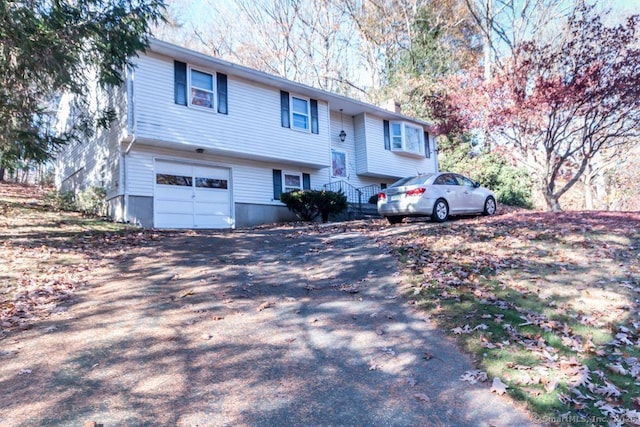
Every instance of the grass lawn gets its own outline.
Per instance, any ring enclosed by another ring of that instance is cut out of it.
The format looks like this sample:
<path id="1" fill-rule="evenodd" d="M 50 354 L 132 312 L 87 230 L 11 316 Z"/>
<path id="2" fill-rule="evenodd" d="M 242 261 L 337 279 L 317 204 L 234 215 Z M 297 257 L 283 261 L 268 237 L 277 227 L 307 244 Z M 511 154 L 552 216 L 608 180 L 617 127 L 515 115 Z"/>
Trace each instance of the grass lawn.
<path id="1" fill-rule="evenodd" d="M 492 217 L 460 219 L 441 224 L 417 223 L 395 227 L 378 237 L 404 265 L 409 298 L 428 313 L 443 330 L 457 338 L 461 347 L 473 355 L 479 370 L 467 373 L 462 379 L 470 382 L 485 380 L 498 393 L 504 392 L 525 403 L 542 422 L 558 425 L 640 425 L 640 213 L 592 212 L 543 213 L 521 211 Z"/>

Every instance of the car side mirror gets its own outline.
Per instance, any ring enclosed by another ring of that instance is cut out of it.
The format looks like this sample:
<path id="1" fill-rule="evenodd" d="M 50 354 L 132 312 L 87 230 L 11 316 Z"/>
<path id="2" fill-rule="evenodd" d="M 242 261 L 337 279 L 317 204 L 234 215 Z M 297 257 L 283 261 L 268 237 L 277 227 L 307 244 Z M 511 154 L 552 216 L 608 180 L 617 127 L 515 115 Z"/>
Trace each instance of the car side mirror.
<path id="1" fill-rule="evenodd" d="M 480 183 L 476 181 L 474 183 L 474 188 L 476 188 L 480 187 Z"/>

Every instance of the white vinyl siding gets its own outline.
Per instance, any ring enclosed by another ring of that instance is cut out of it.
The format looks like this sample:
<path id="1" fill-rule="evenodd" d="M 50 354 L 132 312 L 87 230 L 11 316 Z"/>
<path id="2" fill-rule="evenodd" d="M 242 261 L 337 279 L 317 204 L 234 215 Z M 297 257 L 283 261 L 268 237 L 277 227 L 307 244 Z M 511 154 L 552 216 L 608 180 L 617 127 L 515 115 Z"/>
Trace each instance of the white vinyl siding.
<path id="1" fill-rule="evenodd" d="M 281 126 L 280 90 L 228 75 L 227 86 L 229 115 L 209 114 L 205 109 L 185 107 L 174 102 L 174 68 L 173 59 L 151 54 L 140 56 L 136 70 L 136 99 L 137 139 L 149 141 L 164 141 L 166 145 L 181 146 L 186 150 L 202 147 L 206 152 L 229 157 L 244 158 L 267 161 L 291 163 L 312 167 L 329 167 L 329 156 L 330 152 L 328 118 L 328 104 L 318 100 L 318 113 L 319 135 L 308 132 L 294 132 Z M 204 64 L 188 64 L 200 70 L 208 71 Z"/>
<path id="2" fill-rule="evenodd" d="M 281 201 L 273 199 L 273 169 L 278 169 L 296 174 L 308 173 L 311 181 L 311 188 L 321 189 L 323 184 L 328 182 L 326 170 L 310 170 L 304 169 L 296 170 L 289 166 L 276 163 L 265 163 L 242 159 L 206 155 L 144 145 L 135 145 L 126 161 L 129 182 L 128 193 L 133 196 L 153 196 L 153 189 L 155 181 L 154 168 L 154 161 L 174 161 L 204 165 L 229 168 L 231 172 L 231 180 L 232 202 L 239 203 L 274 205 L 281 205 Z"/>
<path id="3" fill-rule="evenodd" d="M 118 143 L 127 134 L 127 104 L 126 85 L 112 89 L 109 93 L 94 88 L 96 98 L 94 107 L 99 108 L 110 107 L 115 111 L 116 117 L 108 129 L 98 129 L 94 137 L 84 141 L 71 143 L 63 147 L 56 156 L 55 169 L 56 186 L 63 191 L 81 191 L 93 186 L 102 187 L 106 190 L 106 197 L 109 199 L 121 193 L 120 162 Z M 62 128 L 64 128 L 64 120 L 73 121 L 72 117 L 60 118 Z M 63 102 L 71 102 L 70 98 L 63 98 Z"/>

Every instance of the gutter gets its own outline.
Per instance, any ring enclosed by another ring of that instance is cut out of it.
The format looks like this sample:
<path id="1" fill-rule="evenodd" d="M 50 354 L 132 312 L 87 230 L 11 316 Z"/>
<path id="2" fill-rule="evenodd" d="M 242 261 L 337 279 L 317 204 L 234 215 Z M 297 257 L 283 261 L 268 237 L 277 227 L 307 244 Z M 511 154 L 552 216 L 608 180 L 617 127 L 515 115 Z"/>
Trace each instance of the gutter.
<path id="1" fill-rule="evenodd" d="M 128 69 L 126 82 L 127 86 L 126 90 L 127 98 L 127 129 L 130 133 L 124 141 L 130 139 L 129 144 L 121 155 L 122 156 L 123 178 L 123 210 L 122 215 L 125 223 L 129 222 L 129 193 L 127 177 L 127 168 L 126 159 L 137 140 L 137 124 L 135 106 L 135 93 L 134 89 L 135 73 L 134 68 L 132 67 Z M 129 113 L 131 118 L 131 123 L 129 123 Z M 120 145 L 120 150 L 122 150 L 122 145 Z"/>

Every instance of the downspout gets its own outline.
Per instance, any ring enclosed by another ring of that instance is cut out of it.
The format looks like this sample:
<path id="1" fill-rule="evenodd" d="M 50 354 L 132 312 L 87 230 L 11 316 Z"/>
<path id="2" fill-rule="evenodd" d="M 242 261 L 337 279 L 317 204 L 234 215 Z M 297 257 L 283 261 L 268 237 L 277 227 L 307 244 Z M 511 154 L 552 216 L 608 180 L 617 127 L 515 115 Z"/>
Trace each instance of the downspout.
<path id="1" fill-rule="evenodd" d="M 430 138 L 432 138 L 433 144 L 433 151 L 435 163 L 435 173 L 439 173 L 439 162 L 438 155 L 437 138 L 435 134 Z"/>
<path id="2" fill-rule="evenodd" d="M 123 172 L 123 188 L 124 192 L 123 209 L 123 217 L 125 222 L 129 222 L 129 193 L 127 175 L 127 168 L 126 159 L 137 139 L 137 124 L 135 106 L 135 93 L 134 89 L 135 75 L 134 67 L 130 67 L 127 71 L 127 110 L 128 115 L 127 120 L 128 121 L 127 126 L 131 139 L 122 156 Z M 129 121 L 129 116 L 132 119 Z"/>

